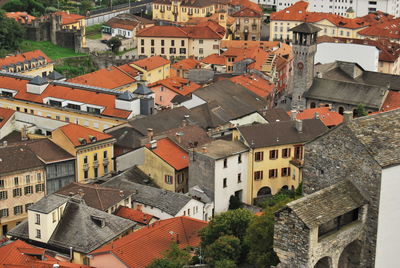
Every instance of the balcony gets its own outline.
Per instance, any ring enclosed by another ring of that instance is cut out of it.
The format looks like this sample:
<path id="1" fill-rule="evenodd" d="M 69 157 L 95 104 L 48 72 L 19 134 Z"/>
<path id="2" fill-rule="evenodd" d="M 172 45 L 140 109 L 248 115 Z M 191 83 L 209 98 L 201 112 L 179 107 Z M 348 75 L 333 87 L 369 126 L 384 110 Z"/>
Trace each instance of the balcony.
<path id="1" fill-rule="evenodd" d="M 83 165 L 83 169 L 84 171 L 88 171 L 89 168 L 88 163 L 84 163 Z"/>
<path id="2" fill-rule="evenodd" d="M 109 164 L 109 162 L 108 158 L 104 158 L 106 159 L 103 159 L 103 165 L 105 165 L 105 166 Z"/>
<path id="3" fill-rule="evenodd" d="M 94 168 L 98 168 L 99 164 L 98 160 L 94 160 L 93 163 Z"/>

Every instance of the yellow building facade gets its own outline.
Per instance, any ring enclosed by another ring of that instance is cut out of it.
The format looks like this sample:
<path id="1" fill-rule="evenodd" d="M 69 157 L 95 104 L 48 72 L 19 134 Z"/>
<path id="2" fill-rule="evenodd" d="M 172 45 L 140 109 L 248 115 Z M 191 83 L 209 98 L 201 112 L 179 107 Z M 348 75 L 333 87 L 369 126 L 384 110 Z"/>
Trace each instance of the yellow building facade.
<path id="1" fill-rule="evenodd" d="M 143 65 L 139 63 L 137 65 L 135 62 L 128 64 L 131 66 L 136 69 L 142 73 L 141 78 L 141 80 L 146 82 L 148 84 L 154 83 L 154 82 L 165 79 L 170 77 L 170 63 L 169 61 L 164 59 L 160 60 L 161 57 L 157 56 L 153 57 L 151 57 L 143 60 L 145 60 L 151 61 L 151 58 L 154 58 L 155 64 L 152 63 Z"/>
<path id="2" fill-rule="evenodd" d="M 188 1 L 178 0 L 176 1 L 153 1 L 152 7 L 153 15 L 153 20 L 161 20 L 175 22 L 187 22 L 189 19 L 199 17 L 206 17 L 211 15 L 215 13 L 216 9 L 216 4 L 212 1 Z"/>
<path id="3" fill-rule="evenodd" d="M 71 124 L 63 127 L 59 128 L 52 132 L 51 140 L 68 152 L 76 157 L 76 182 L 86 183 L 93 179 L 105 175 L 114 170 L 113 158 L 114 154 L 114 147 L 115 139 L 110 135 L 87 129 Z"/>

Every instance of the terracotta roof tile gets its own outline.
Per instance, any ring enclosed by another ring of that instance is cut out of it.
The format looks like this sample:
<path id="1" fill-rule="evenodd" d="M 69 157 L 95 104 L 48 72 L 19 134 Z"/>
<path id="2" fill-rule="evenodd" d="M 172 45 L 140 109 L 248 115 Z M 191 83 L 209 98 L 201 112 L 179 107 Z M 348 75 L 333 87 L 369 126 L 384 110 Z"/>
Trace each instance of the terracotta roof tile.
<path id="1" fill-rule="evenodd" d="M 30 15 L 26 12 L 7 12 L 6 15 L 8 18 L 12 18 L 16 20 L 18 23 L 18 19 L 20 19 L 25 23 L 31 23 L 33 19 L 34 20 L 37 18 L 35 17 Z"/>
<path id="2" fill-rule="evenodd" d="M 179 77 L 171 77 L 166 79 L 158 81 L 148 85 L 150 89 L 153 87 L 161 85 L 171 90 L 180 95 L 181 95 L 185 96 L 193 92 L 201 87 L 201 86 L 193 82 L 191 82 L 187 79 L 186 79 Z"/>
<path id="3" fill-rule="evenodd" d="M 139 37 L 178 37 L 183 38 L 204 39 L 222 39 L 223 37 L 220 32 L 216 32 L 221 28 L 215 28 L 209 25 L 204 26 L 200 25 L 198 26 L 186 26 L 182 27 L 176 26 L 154 26 L 145 28 L 139 31 L 136 36 Z"/>
<path id="4" fill-rule="evenodd" d="M 262 13 L 260 12 L 247 7 L 246 7 L 232 14 L 233 17 L 255 17 L 259 18 L 262 17 Z"/>
<path id="5" fill-rule="evenodd" d="M 396 18 L 398 19 L 395 19 L 378 24 L 373 25 L 369 27 L 358 32 L 358 34 L 365 36 L 369 36 L 381 38 L 398 39 L 400 39 L 400 18 Z"/>
<path id="6" fill-rule="evenodd" d="M 143 69 L 147 70 L 148 71 L 158 68 L 165 65 L 170 64 L 170 61 L 160 56 L 154 56 L 150 57 L 143 59 L 130 63 L 130 64 L 138 66 Z"/>
<path id="7" fill-rule="evenodd" d="M 189 161 L 189 156 L 187 152 L 185 151 L 175 143 L 168 138 L 164 138 L 157 141 L 157 147 L 154 149 L 150 149 L 150 144 L 145 145 L 148 148 L 158 156 L 166 162 L 177 170 L 181 170 L 188 167 Z"/>
<path id="8" fill-rule="evenodd" d="M 86 18 L 85 17 L 77 14 L 68 14 L 67 12 L 61 11 L 55 12 L 56 15 L 61 15 L 62 17 L 62 24 L 64 25 L 77 23 L 81 20 Z"/>
<path id="9" fill-rule="evenodd" d="M 149 224 L 150 222 L 154 217 L 153 215 L 147 214 L 141 211 L 141 210 L 129 208 L 128 207 L 120 206 L 115 214 L 116 215 L 120 217 L 144 224 Z"/>
<path id="10" fill-rule="evenodd" d="M 49 63 L 53 61 L 45 55 L 41 50 L 33 50 L 35 51 L 31 51 L 19 54 L 12 56 L 8 56 L 0 59 L 0 67 L 12 64 L 16 64 L 19 62 L 23 63 L 23 62 L 27 60 L 29 61 L 33 59 L 39 59 L 37 58 L 42 57 L 47 61 L 45 62 Z"/>
<path id="11" fill-rule="evenodd" d="M 225 65 L 226 64 L 225 57 L 221 55 L 216 54 L 212 54 L 202 59 L 203 64 L 204 63 L 209 64 L 221 65 Z"/>
<path id="12" fill-rule="evenodd" d="M 298 113 L 296 117 L 298 119 L 304 120 L 305 119 L 311 119 L 315 118 L 316 113 L 318 114 L 319 118 L 327 127 L 330 126 L 335 126 L 341 124 L 343 121 L 343 116 L 335 111 L 331 111 L 329 107 L 321 107 L 319 108 L 314 108 L 306 109 L 303 111 Z M 287 113 L 290 115 L 290 112 Z"/>
<path id="13" fill-rule="evenodd" d="M 93 86 L 110 89 L 116 89 L 128 86 L 136 82 L 136 79 L 131 75 L 120 68 L 115 66 L 111 66 L 111 67 L 98 70 L 98 71 L 93 72 L 73 78 L 68 80 L 69 82 Z"/>
<path id="14" fill-rule="evenodd" d="M 43 104 L 43 99 L 50 97 L 80 102 L 84 100 L 86 104 L 91 104 L 105 107 L 101 114 L 107 116 L 123 118 L 128 118 L 131 112 L 115 108 L 115 102 L 116 96 L 106 93 L 102 93 L 59 85 L 49 84 L 42 94 L 38 95 L 27 92 L 27 84 L 29 80 L 10 77 L 0 75 L 0 83 L 3 88 L 17 91 L 17 94 L 13 97 L 16 99 L 29 101 Z"/>
<path id="15" fill-rule="evenodd" d="M 87 144 L 89 144 L 92 142 L 89 137 L 92 136 L 96 138 L 96 142 L 108 139 L 112 139 L 113 138 L 111 135 L 101 132 L 79 125 L 70 123 L 59 128 L 64 134 L 72 143 L 74 146 L 78 146 L 82 145 L 80 141 L 80 139 L 85 139 Z"/>
<path id="16" fill-rule="evenodd" d="M 119 258 L 124 263 L 130 267 L 147 267 L 154 259 L 161 258 L 164 251 L 170 248 L 173 239 L 179 239 L 179 248 L 184 248 L 188 246 L 197 247 L 200 243 L 200 238 L 198 234 L 200 230 L 207 226 L 207 222 L 183 216 L 159 221 L 121 238 L 98 249 L 93 252 L 94 257 L 99 254 L 113 254 Z"/>
<path id="17" fill-rule="evenodd" d="M 376 24 L 390 20 L 394 17 L 381 12 L 371 13 L 362 17 L 359 17 L 352 19 L 344 17 L 334 14 L 318 12 L 307 12 L 308 3 L 304 1 L 300 1 L 291 6 L 286 8 L 280 11 L 272 13 L 270 16 L 271 21 L 295 21 L 315 23 L 323 20 L 327 20 L 333 24 L 339 27 L 353 29 L 360 29 L 366 27 L 370 25 Z"/>
<path id="18" fill-rule="evenodd" d="M 389 91 L 389 92 L 383 105 L 382 106 L 381 110 L 384 111 L 394 110 L 395 109 L 400 108 L 400 91 Z"/>
<path id="19" fill-rule="evenodd" d="M 15 111 L 11 109 L 3 108 L 0 107 L 0 129 L 7 123 L 10 118 L 14 115 Z"/>
<path id="20" fill-rule="evenodd" d="M 274 87 L 275 89 L 275 85 L 264 79 L 254 74 L 248 75 L 244 75 L 236 76 L 229 79 L 233 82 L 239 84 L 261 97 L 264 98 L 268 97 L 273 91 Z"/>
<path id="21" fill-rule="evenodd" d="M 177 62 L 171 65 L 172 68 L 177 69 L 188 70 L 197 68 L 200 64 L 200 61 L 199 61 L 195 59 L 190 57 Z"/>

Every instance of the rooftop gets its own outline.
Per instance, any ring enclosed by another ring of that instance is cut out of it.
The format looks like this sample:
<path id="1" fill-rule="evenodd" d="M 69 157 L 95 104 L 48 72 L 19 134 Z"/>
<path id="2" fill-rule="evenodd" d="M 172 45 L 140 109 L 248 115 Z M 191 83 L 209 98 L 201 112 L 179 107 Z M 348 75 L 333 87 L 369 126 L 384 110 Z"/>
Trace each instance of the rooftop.
<path id="1" fill-rule="evenodd" d="M 171 67 L 178 70 L 179 69 L 188 70 L 197 68 L 200 64 L 200 61 L 197 60 L 193 58 L 189 57 L 189 58 L 184 59 L 177 62 L 171 65 Z"/>
<path id="2" fill-rule="evenodd" d="M 171 166 L 177 170 L 181 170 L 188 167 L 189 162 L 189 158 L 188 153 L 175 143 L 168 138 L 164 138 L 156 141 L 156 148 L 151 148 L 152 144 L 147 144 L 146 147 L 150 149 L 154 153 Z"/>
<path id="3" fill-rule="evenodd" d="M 92 255 L 108 254 L 112 253 L 114 255 L 129 267 L 145 267 L 151 263 L 155 259 L 161 258 L 164 251 L 170 248 L 171 241 L 178 240 L 180 249 L 188 246 L 191 247 L 197 247 L 200 243 L 199 231 L 207 226 L 207 222 L 202 221 L 187 217 L 178 217 L 159 221 L 147 227 L 145 227 L 103 247 L 93 252 Z"/>
<path id="4" fill-rule="evenodd" d="M 35 169 L 44 168 L 44 164 L 36 155 L 27 145 L 23 145 L 15 144 L 17 145 L 0 146 L 0 174 L 4 175 L 8 173 L 14 173 L 26 170 L 30 170 Z"/>
<path id="5" fill-rule="evenodd" d="M 29 207 L 29 210 L 34 211 L 41 213 L 47 214 L 51 212 L 60 206 L 68 202 L 69 198 L 65 196 L 57 194 L 50 194 L 52 195 L 47 195 Z"/>
<path id="6" fill-rule="evenodd" d="M 74 157 L 62 148 L 48 139 L 33 139 L 28 142 L 26 142 L 27 146 L 29 147 L 31 151 L 33 151 L 40 160 L 47 164 L 75 159 Z"/>
<path id="7" fill-rule="evenodd" d="M 243 75 L 231 77 L 230 80 L 238 84 L 239 84 L 248 89 L 257 95 L 263 98 L 265 98 L 269 96 L 273 91 L 275 87 L 275 85 L 271 83 L 267 80 L 260 77 L 255 74 L 243 74 Z"/>
<path id="8" fill-rule="evenodd" d="M 85 19 L 85 17 L 77 14 L 71 14 L 68 12 L 60 11 L 55 12 L 56 15 L 61 15 L 62 19 L 62 23 L 63 25 L 79 23 L 81 20 Z"/>
<path id="9" fill-rule="evenodd" d="M 73 182 L 57 191 L 57 194 L 67 196 L 75 196 L 79 197 L 84 200 L 85 204 L 91 207 L 104 211 L 117 204 L 121 201 L 127 198 L 132 195 L 132 191 L 125 191 L 113 188 L 106 187 L 100 186 L 96 184 L 93 185 L 89 184 L 84 184 Z"/>
<path id="10" fill-rule="evenodd" d="M 247 146 L 238 141 L 216 140 L 212 141 L 212 142 L 205 144 L 200 148 L 196 149 L 196 153 L 202 154 L 207 156 L 216 160 L 224 158 L 245 152 L 249 150 Z"/>
<path id="11" fill-rule="evenodd" d="M 255 10 L 249 7 L 245 7 L 240 10 L 232 14 L 233 17 L 254 17 L 261 18 L 263 14 L 259 10 Z"/>
<path id="12" fill-rule="evenodd" d="M 144 224 L 146 225 L 150 223 L 150 222 L 154 217 L 153 215 L 147 214 L 138 209 L 134 209 L 122 206 L 120 206 L 116 212 L 115 215 L 116 215 L 123 218 L 131 220 L 138 223 Z"/>
<path id="13" fill-rule="evenodd" d="M 34 20 L 37 18 L 35 17 L 30 15 L 26 12 L 9 12 L 5 13 L 8 18 L 12 18 L 16 20 L 18 22 L 20 20 L 24 23 L 31 23 L 33 19 Z"/>
<path id="14" fill-rule="evenodd" d="M 52 62 L 52 60 L 45 55 L 41 50 L 32 50 L 34 51 L 24 52 L 26 53 L 17 54 L 13 56 L 7 56 L 3 58 L 0 58 L 0 69 L 4 66 L 8 66 L 12 64 L 16 64 L 20 63 L 25 64 L 29 64 L 30 61 L 35 60 L 40 60 L 38 59 L 44 60 L 48 63 Z"/>
<path id="15" fill-rule="evenodd" d="M 148 85 L 151 88 L 156 86 L 160 86 L 160 85 L 165 87 L 180 95 L 184 96 L 189 94 L 195 91 L 201 87 L 201 86 L 193 82 L 191 82 L 187 79 L 176 76 L 172 77 L 161 80 L 158 81 Z"/>
<path id="16" fill-rule="evenodd" d="M 309 228 L 314 228 L 335 218 L 362 206 L 368 202 L 366 200 L 357 188 L 353 183 L 347 180 L 344 180 L 333 185 L 299 199 L 288 203 L 286 207 L 293 211 Z"/>
<path id="17" fill-rule="evenodd" d="M 7 123 L 10 118 L 14 115 L 15 111 L 11 109 L 5 108 L 0 107 L 0 129 Z"/>
<path id="18" fill-rule="evenodd" d="M 223 35 L 219 32 L 217 32 L 208 25 L 204 26 L 200 25 L 194 26 L 182 26 L 184 27 L 176 26 L 168 26 L 162 25 L 164 26 L 154 26 L 145 28 L 139 31 L 136 36 L 139 37 L 172 37 L 181 38 L 204 39 L 222 39 Z"/>
<path id="19" fill-rule="evenodd" d="M 58 128 L 64 133 L 64 134 L 71 142 L 74 146 L 79 146 L 97 142 L 109 139 L 114 139 L 111 135 L 91 129 L 83 126 L 71 123 Z"/>
<path id="20" fill-rule="evenodd" d="M 335 126 L 341 124 L 343 121 L 343 116 L 337 112 L 333 111 L 328 107 L 321 107 L 317 108 L 314 108 L 306 109 L 297 113 L 296 119 L 310 119 L 318 117 L 327 127 L 331 126 Z M 289 116 L 292 112 L 288 112 Z"/>
<path id="21" fill-rule="evenodd" d="M 306 119 L 302 121 L 302 131 L 298 131 L 295 126 L 296 121 L 292 120 L 287 121 L 273 122 L 266 124 L 262 124 L 238 127 L 239 132 L 246 142 L 251 148 L 258 148 L 275 146 L 289 144 L 303 143 L 312 140 L 327 131 L 327 129 L 320 119 Z"/>
<path id="22" fill-rule="evenodd" d="M 143 59 L 130 63 L 130 65 L 137 66 L 147 71 L 150 71 L 163 66 L 166 65 L 170 64 L 170 61 L 160 56 L 153 56 L 151 57 L 150 57 Z"/>
<path id="23" fill-rule="evenodd" d="M 150 24 L 154 24 L 154 21 L 141 17 L 130 14 L 121 14 L 108 20 L 105 24 L 106 25 L 112 28 L 118 28 L 132 31 L 134 29 L 140 24 L 145 25 Z"/>

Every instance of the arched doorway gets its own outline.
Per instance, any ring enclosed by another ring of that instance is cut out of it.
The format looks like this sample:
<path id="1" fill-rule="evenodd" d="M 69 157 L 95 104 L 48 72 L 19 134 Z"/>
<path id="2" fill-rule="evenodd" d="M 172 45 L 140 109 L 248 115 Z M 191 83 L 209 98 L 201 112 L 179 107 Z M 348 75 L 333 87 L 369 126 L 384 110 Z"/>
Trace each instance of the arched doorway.
<path id="1" fill-rule="evenodd" d="M 338 111 L 339 113 L 339 114 L 343 115 L 344 113 L 344 108 L 343 107 L 339 107 Z"/>
<path id="2" fill-rule="evenodd" d="M 271 188 L 269 187 L 263 187 L 258 191 L 257 195 L 258 197 L 262 196 L 271 195 L 272 191 L 271 193 Z"/>
<path id="3" fill-rule="evenodd" d="M 316 103 L 315 102 L 311 102 L 310 104 L 310 108 L 316 108 Z"/>
<path id="4" fill-rule="evenodd" d="M 289 190 L 289 187 L 286 185 L 285 185 L 280 189 L 284 191 L 285 190 Z"/>
<path id="5" fill-rule="evenodd" d="M 345 247 L 340 256 L 339 261 L 338 268 L 353 268 L 360 267 L 361 252 L 362 246 L 361 241 L 357 240 L 350 243 L 350 244 Z"/>
<path id="6" fill-rule="evenodd" d="M 358 117 L 358 113 L 357 109 L 353 109 L 353 118 Z"/>
<path id="7" fill-rule="evenodd" d="M 331 266 L 331 258 L 326 256 L 326 257 L 321 258 L 315 265 L 314 268 L 330 268 Z"/>

